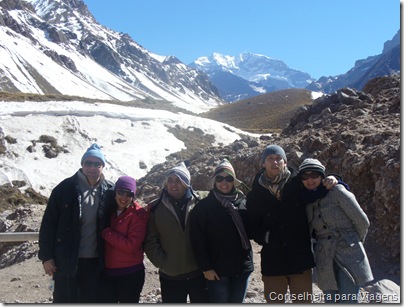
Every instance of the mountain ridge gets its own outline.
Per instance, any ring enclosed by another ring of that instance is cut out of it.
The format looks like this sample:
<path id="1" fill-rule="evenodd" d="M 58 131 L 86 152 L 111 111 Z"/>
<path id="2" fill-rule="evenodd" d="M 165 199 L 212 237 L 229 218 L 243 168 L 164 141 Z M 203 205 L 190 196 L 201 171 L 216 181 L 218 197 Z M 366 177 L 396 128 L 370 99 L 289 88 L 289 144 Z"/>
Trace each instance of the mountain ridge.
<path id="1" fill-rule="evenodd" d="M 0 90 L 15 92 L 28 92 L 44 94 L 70 94 L 91 98 L 128 100 L 150 98 L 164 100 L 184 109 L 188 109 L 197 113 L 223 103 L 217 94 L 217 90 L 210 82 L 207 76 L 192 69 L 173 57 L 158 56 L 139 45 L 128 35 L 111 30 L 96 22 L 83 1 L 79 0 L 50 1 L 46 0 L 2 0 L 0 4 L 2 16 L 0 20 L 0 41 L 2 61 L 0 70 L 3 74 Z"/>
<path id="2" fill-rule="evenodd" d="M 217 88 L 224 100 L 231 103 L 240 100 L 270 92 L 291 88 L 301 88 L 316 92 L 322 92 L 326 94 L 330 94 L 343 87 L 350 87 L 361 90 L 366 83 L 375 77 L 396 74 L 400 73 L 400 50 L 401 46 L 400 39 L 400 29 L 392 39 L 385 42 L 381 54 L 370 56 L 365 59 L 360 59 L 356 61 L 354 67 L 345 73 L 335 76 L 323 76 L 316 80 L 307 73 L 290 68 L 282 60 L 276 60 L 264 55 L 249 53 L 243 53 L 236 55 L 224 55 L 217 53 L 207 56 L 200 57 L 188 65 L 208 74 L 212 82 Z"/>
<path id="3" fill-rule="evenodd" d="M 227 56 L 215 53 L 210 57 L 202 57 L 187 66 L 174 56 L 163 56 L 155 54 L 139 44 L 127 34 L 110 29 L 98 23 L 83 0 L 4 0 L 0 2 L 0 55 L 2 59 L 0 66 L 1 77 L 0 90 L 11 92 L 28 92 L 42 94 L 57 94 L 81 96 L 94 99 L 127 101 L 151 99 L 195 113 L 202 113 L 218 106 L 275 91 L 291 88 L 302 88 L 316 92 L 331 93 L 342 87 L 352 87 L 360 90 L 369 79 L 383 75 L 389 75 L 400 72 L 400 31 L 390 40 L 385 42 L 382 54 L 355 61 L 355 66 L 346 73 L 336 76 L 322 77 L 316 81 L 307 73 L 290 68 L 282 61 L 261 54 L 245 53 L 234 56 Z"/>

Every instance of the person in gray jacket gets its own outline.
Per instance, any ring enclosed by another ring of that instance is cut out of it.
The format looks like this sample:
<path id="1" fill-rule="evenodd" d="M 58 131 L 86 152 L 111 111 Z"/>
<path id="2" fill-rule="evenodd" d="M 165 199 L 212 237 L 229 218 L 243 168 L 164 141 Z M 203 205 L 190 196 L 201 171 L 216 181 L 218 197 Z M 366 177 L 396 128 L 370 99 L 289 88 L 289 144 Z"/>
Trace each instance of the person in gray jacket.
<path id="1" fill-rule="evenodd" d="M 150 212 L 146 236 L 143 245 L 144 251 L 149 259 L 159 270 L 162 300 L 163 303 L 187 303 L 188 294 L 191 303 L 205 303 L 209 302 L 206 282 L 203 273 L 198 267 L 194 255 L 191 243 L 190 234 L 190 224 L 189 215 L 199 198 L 194 192 L 190 183 L 190 174 L 185 164 L 182 163 L 167 172 L 166 178 L 163 184 L 163 189 L 159 198 L 151 203 L 149 208 Z"/>
<path id="2" fill-rule="evenodd" d="M 306 211 L 311 232 L 316 239 L 315 252 L 317 283 L 319 287 L 324 293 L 324 300 L 328 302 L 357 303 L 359 298 L 359 290 L 362 285 L 373 280 L 372 271 L 363 244 L 370 224 L 367 216 L 358 203 L 354 195 L 341 184 L 336 185 L 331 191 L 324 188 L 321 182 L 325 175 L 325 168 L 319 160 L 308 158 L 303 161 L 299 168 L 299 175 L 303 186 L 302 197 L 303 202 L 307 204 Z"/>

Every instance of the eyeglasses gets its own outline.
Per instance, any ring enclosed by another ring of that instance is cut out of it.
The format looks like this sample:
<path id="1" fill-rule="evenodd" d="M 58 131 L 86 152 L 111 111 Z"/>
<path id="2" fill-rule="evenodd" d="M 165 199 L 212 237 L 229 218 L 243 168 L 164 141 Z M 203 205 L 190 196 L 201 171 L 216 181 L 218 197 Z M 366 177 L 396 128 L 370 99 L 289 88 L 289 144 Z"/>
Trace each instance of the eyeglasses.
<path id="1" fill-rule="evenodd" d="M 116 191 L 117 195 L 122 196 L 130 197 L 130 198 L 134 197 L 134 193 L 128 190 L 119 189 Z"/>
<path id="2" fill-rule="evenodd" d="M 84 161 L 84 166 L 87 167 L 91 167 L 100 168 L 102 165 L 102 163 L 98 161 L 91 161 L 88 160 Z"/>
<path id="3" fill-rule="evenodd" d="M 215 181 L 218 182 L 222 182 L 224 179 L 226 182 L 230 182 L 229 183 L 234 181 L 234 177 L 230 175 L 224 177 L 224 176 L 219 175 L 215 177 Z"/>
<path id="4" fill-rule="evenodd" d="M 309 179 L 309 178 L 314 179 L 315 179 L 319 178 L 321 174 L 318 172 L 313 172 L 309 173 L 305 173 L 301 174 L 301 180 L 305 181 Z"/>

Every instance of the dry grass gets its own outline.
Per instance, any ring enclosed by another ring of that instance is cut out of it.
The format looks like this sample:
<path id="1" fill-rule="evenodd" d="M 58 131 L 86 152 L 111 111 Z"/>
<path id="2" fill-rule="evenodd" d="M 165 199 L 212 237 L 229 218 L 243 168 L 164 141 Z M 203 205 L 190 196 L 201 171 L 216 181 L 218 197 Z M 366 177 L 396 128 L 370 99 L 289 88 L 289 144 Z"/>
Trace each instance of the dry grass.
<path id="1" fill-rule="evenodd" d="M 6 210 L 14 210 L 18 207 L 28 203 L 42 204 L 46 204 L 48 199 L 28 186 L 23 192 L 18 188 L 27 184 L 24 182 L 13 181 L 13 185 L 9 184 L 5 184 L 0 186 L 0 213 Z"/>
<path id="2" fill-rule="evenodd" d="M 242 100 L 213 109 L 205 113 L 201 114 L 201 116 L 218 121 L 223 122 L 249 132 L 260 133 L 279 133 L 286 127 L 289 122 L 291 117 L 297 112 L 301 106 L 312 104 L 311 92 L 303 89 L 287 89 L 257 96 Z"/>
<path id="3" fill-rule="evenodd" d="M 20 102 L 29 101 L 77 101 L 75 100 L 81 101 L 90 102 L 99 101 L 94 99 L 89 99 L 77 96 L 73 96 L 56 94 L 47 94 L 47 95 L 28 93 L 23 93 L 21 92 L 15 93 L 0 91 L 0 100 L 3 101 L 16 101 Z"/>

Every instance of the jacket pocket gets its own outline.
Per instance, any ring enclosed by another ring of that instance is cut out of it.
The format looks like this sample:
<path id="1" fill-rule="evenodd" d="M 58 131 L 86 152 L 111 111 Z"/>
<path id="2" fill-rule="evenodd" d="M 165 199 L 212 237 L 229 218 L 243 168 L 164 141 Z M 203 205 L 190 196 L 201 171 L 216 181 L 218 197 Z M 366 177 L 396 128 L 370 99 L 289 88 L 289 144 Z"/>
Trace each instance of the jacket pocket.
<path id="1" fill-rule="evenodd" d="M 359 239 L 356 233 L 351 233 L 347 234 L 344 234 L 340 237 L 337 248 L 336 253 L 337 259 L 345 263 L 360 263 L 364 260 L 365 256 L 364 250 L 362 244 Z"/>

